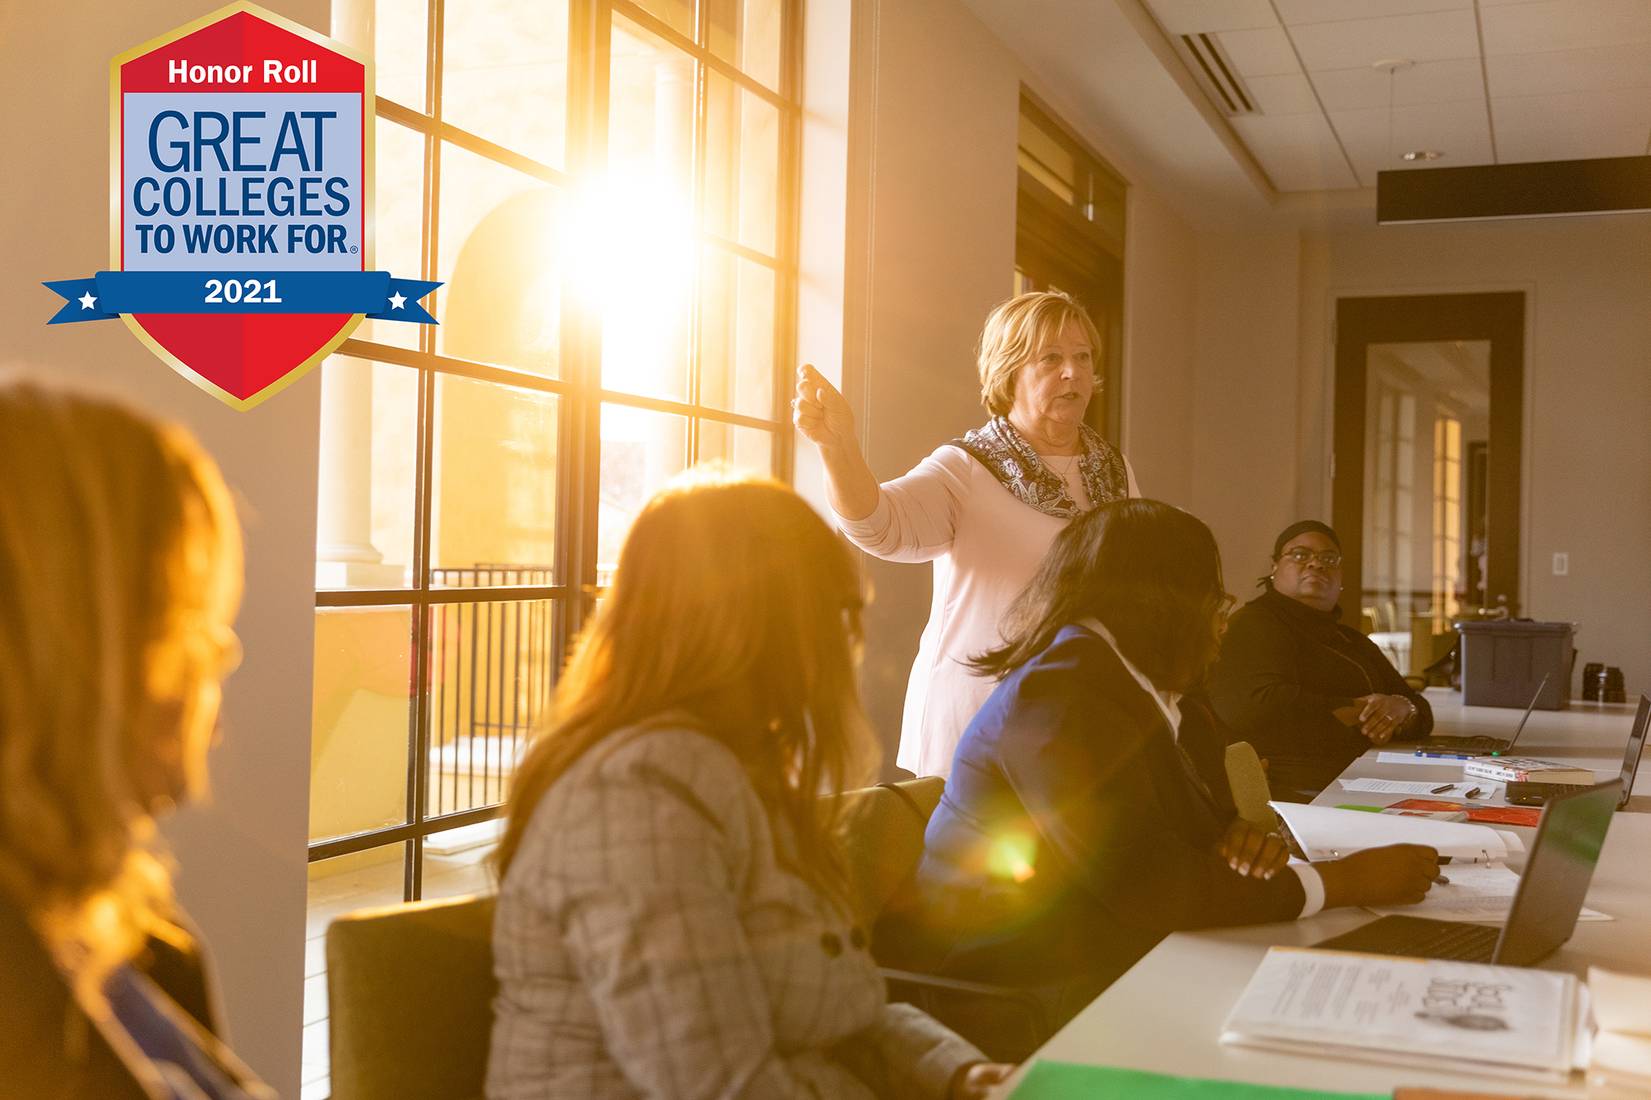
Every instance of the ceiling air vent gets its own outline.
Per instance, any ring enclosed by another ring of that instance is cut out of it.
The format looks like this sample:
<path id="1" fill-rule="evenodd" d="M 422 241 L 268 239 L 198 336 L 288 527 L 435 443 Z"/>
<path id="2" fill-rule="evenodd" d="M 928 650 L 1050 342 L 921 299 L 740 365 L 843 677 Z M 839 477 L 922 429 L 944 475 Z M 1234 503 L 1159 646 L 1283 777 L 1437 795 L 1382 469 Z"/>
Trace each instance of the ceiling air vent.
<path id="1" fill-rule="evenodd" d="M 1255 114 L 1259 112 L 1250 93 L 1214 38 L 1206 33 L 1179 35 L 1176 39 L 1191 70 L 1212 102 L 1222 114 L 1229 117 Z"/>

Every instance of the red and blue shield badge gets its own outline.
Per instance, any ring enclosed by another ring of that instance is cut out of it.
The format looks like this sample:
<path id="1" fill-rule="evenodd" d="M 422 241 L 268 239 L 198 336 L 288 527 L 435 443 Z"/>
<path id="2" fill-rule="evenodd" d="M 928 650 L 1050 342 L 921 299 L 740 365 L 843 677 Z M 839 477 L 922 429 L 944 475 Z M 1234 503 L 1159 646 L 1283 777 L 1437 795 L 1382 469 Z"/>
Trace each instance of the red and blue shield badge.
<path id="1" fill-rule="evenodd" d="M 237 409 L 250 409 L 295 381 L 343 342 L 366 317 L 434 323 L 418 302 L 438 285 L 371 270 L 373 96 L 369 61 L 311 29 L 242 1 L 116 57 L 111 65 L 111 268 L 90 278 L 48 282 L 66 300 L 50 324 L 120 317 L 148 348 L 188 379 Z"/>

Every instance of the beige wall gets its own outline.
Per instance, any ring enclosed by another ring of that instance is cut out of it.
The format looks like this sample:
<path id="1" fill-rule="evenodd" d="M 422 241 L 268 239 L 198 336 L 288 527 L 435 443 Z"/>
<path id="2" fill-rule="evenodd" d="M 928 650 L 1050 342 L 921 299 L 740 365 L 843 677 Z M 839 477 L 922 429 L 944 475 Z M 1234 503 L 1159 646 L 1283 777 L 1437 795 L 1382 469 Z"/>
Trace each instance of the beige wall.
<path id="1" fill-rule="evenodd" d="M 855 401 L 867 458 L 880 478 L 900 475 L 942 442 L 958 436 L 981 420 L 971 348 L 990 306 L 1009 295 L 1012 278 L 1018 77 L 1012 57 L 954 0 L 901 0 L 864 5 L 872 41 L 853 58 L 857 82 L 870 77 L 865 111 L 852 119 L 851 145 L 862 158 L 849 166 L 849 194 L 864 187 L 871 207 L 862 227 L 866 250 L 863 342 L 845 348 L 845 385 Z M 868 710 L 893 759 L 905 686 L 931 592 L 927 566 L 895 565 L 867 559 L 874 600 L 868 612 L 864 688 Z"/>
<path id="2" fill-rule="evenodd" d="M 1126 232 L 1123 410 L 1123 444 L 1144 495 L 1184 506 L 1194 498 L 1195 458 L 1184 414 L 1193 407 L 1196 389 L 1197 335 L 1191 320 L 1197 314 L 1198 286 L 1196 264 L 1198 241 L 1167 203 L 1145 187 L 1133 186 L 1129 193 Z"/>
<path id="3" fill-rule="evenodd" d="M 1253 580 L 1263 573 L 1275 533 L 1297 518 L 1295 479 L 1298 444 L 1294 430 L 1297 396 L 1295 349 L 1299 319 L 1299 240 L 1294 232 L 1201 234 L 1197 243 L 1197 295 L 1193 326 L 1196 336 L 1195 400 L 1191 409 L 1194 487 L 1183 505 L 1210 524 L 1220 546 L 1228 590 L 1246 599 L 1254 592 Z"/>
<path id="4" fill-rule="evenodd" d="M 39 281 L 88 275 L 108 264 L 108 65 L 114 55 L 201 15 L 215 6 L 202 0 L 153 0 L 140 6 L 68 0 L 62 4 L 0 4 L 0 201 L 0 329 L 6 333 L 0 363 L 28 364 L 41 376 L 97 385 L 190 426 L 220 463 L 242 507 L 247 536 L 247 594 L 237 625 L 247 657 L 225 691 L 223 744 L 212 754 L 212 803 L 174 816 L 165 831 L 181 867 L 178 892 L 211 943 L 236 1048 L 284 1095 L 298 1095 L 305 886 L 307 792 L 314 590 L 313 583 L 318 385 L 313 375 L 252 412 L 235 412 L 183 380 L 143 349 L 118 321 L 47 328 L 55 300 Z M 266 0 L 268 6 L 314 27 L 328 26 L 326 0 Z"/>
<path id="5" fill-rule="evenodd" d="M 1623 667 L 1629 692 L 1651 689 L 1651 435 L 1651 220 L 1642 215 L 1339 231 L 1308 246 L 1324 258 L 1302 281 L 1302 308 L 1313 334 L 1302 339 L 1318 353 L 1304 358 L 1299 379 L 1303 403 L 1323 411 L 1330 353 L 1327 321 L 1335 296 L 1518 289 L 1527 293 L 1527 325 L 1522 586 L 1522 613 L 1540 619 L 1577 621 L 1579 662 L 1597 660 Z M 1316 477 L 1304 477 L 1302 494 L 1328 502 L 1322 465 Z M 1559 550 L 1570 554 L 1569 576 L 1552 576 L 1552 555 Z M 1323 448 L 1322 433 L 1310 445 Z"/>

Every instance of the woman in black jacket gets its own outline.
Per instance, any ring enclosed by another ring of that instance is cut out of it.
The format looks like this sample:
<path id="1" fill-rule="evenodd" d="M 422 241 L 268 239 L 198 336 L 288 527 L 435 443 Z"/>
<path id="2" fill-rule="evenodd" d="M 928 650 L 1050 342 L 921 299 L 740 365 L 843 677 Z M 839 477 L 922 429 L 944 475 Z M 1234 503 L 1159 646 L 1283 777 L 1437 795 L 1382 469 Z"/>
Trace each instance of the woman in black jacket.
<path id="1" fill-rule="evenodd" d="M 1309 519 L 1287 527 L 1275 541 L 1272 573 L 1261 582 L 1266 590 L 1231 617 L 1218 664 L 1210 671 L 1208 698 L 1233 740 L 1248 740 L 1269 763 L 1269 782 L 1275 799 L 1309 801 L 1370 746 L 1427 736 L 1434 721 L 1425 697 L 1408 687 L 1396 669 L 1368 638 L 1338 621 L 1337 601 L 1342 591 L 1340 540 L 1332 528 Z"/>
<path id="2" fill-rule="evenodd" d="M 893 935 L 923 966 L 943 976 L 1031 988 L 1044 1002 L 1057 1027 L 1172 932 L 1293 920 L 1336 906 L 1407 904 L 1422 900 L 1438 870 L 1434 849 L 1409 844 L 1369 849 L 1333 861 L 1287 864 L 1284 844 L 1235 818 L 1210 716 L 1184 693 L 1199 683 L 1219 647 L 1230 598 L 1224 593 L 1216 540 L 1203 522 L 1160 501 L 1132 499 L 1103 504 L 1062 529 L 1035 578 L 1005 618 L 1005 645 L 975 659 L 973 666 L 999 683 L 963 735 L 940 803 L 930 820 L 912 894 L 877 931 Z"/>

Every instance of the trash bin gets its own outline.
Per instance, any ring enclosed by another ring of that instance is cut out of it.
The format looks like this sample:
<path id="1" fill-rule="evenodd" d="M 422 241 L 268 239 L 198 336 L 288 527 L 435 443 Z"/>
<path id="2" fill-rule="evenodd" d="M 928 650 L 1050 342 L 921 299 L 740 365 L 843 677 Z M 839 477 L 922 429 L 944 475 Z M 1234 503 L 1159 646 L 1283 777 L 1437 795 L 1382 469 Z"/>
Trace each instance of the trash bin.
<path id="1" fill-rule="evenodd" d="M 1574 657 L 1573 624 L 1565 622 L 1544 622 L 1521 620 L 1459 621 L 1456 626 L 1461 638 L 1461 681 L 1464 705 L 1525 708 L 1545 675 L 1549 679 L 1535 705 L 1537 709 L 1555 710 L 1568 708 L 1571 669 Z"/>

